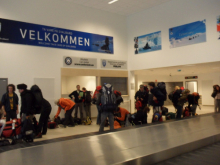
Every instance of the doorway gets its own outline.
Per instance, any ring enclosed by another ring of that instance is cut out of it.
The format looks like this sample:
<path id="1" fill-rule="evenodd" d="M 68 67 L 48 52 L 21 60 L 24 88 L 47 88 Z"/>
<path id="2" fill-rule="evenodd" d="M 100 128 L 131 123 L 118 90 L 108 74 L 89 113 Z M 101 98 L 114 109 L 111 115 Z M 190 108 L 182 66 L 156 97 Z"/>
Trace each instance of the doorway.
<path id="1" fill-rule="evenodd" d="M 198 82 L 196 81 L 186 81 L 185 84 L 185 88 L 190 90 L 190 93 L 197 92 L 198 92 Z"/>
<path id="2" fill-rule="evenodd" d="M 0 100 L 4 93 L 5 94 L 7 90 L 7 88 L 6 90 L 8 83 L 8 79 L 6 78 L 0 78 Z"/>

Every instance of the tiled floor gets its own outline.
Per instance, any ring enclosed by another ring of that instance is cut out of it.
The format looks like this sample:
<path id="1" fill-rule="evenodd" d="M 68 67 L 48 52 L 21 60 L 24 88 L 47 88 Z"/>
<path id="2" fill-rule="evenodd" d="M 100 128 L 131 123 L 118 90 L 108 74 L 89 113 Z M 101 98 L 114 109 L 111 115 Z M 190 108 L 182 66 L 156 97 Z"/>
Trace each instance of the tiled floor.
<path id="1" fill-rule="evenodd" d="M 97 125 L 96 124 L 96 118 L 94 118 L 93 121 L 94 122 L 90 125 L 79 125 L 74 127 L 60 128 L 52 129 L 48 129 L 48 131 L 47 135 L 43 136 L 43 138 L 39 139 L 35 139 L 35 141 L 39 141 L 52 139 L 57 138 L 70 136 L 74 135 L 83 134 L 87 133 L 96 132 L 99 130 L 99 126 Z M 201 115 L 201 114 L 205 114 L 214 112 L 214 107 L 212 106 L 202 106 L 200 111 L 198 107 L 197 109 L 197 113 Z M 151 123 L 152 119 L 153 111 L 152 113 L 152 109 L 148 115 L 148 123 Z M 169 110 L 169 112 L 175 112 L 175 110 L 173 106 L 166 106 Z M 107 130 L 110 128 L 106 127 L 105 126 L 105 130 Z M 164 119 L 165 121 L 165 118 Z"/>

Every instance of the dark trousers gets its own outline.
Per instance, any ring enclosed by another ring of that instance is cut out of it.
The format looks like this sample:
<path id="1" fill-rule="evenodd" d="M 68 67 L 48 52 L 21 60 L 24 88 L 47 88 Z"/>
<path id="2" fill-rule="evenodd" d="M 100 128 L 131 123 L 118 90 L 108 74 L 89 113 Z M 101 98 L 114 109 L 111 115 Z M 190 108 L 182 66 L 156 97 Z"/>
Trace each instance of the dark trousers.
<path id="1" fill-rule="evenodd" d="M 87 104 L 89 103 L 85 104 L 84 103 L 84 108 L 86 113 L 86 117 L 89 117 L 91 120 L 91 104 Z"/>
<path id="2" fill-rule="evenodd" d="M 75 107 L 74 105 L 71 109 L 66 111 L 65 115 L 65 119 L 63 123 L 63 125 L 74 125 L 74 121 L 72 117 L 72 113 Z"/>
<path id="3" fill-rule="evenodd" d="M 17 119 L 17 117 L 16 110 L 9 110 L 11 111 L 6 111 L 6 121 L 10 121 L 10 119 Z"/>
<path id="4" fill-rule="evenodd" d="M 176 106 L 177 110 L 177 114 L 176 118 L 179 119 L 181 119 L 182 114 L 183 106 L 176 105 L 178 106 Z"/>
<path id="5" fill-rule="evenodd" d="M 113 131 L 114 129 L 114 117 L 113 112 L 107 111 L 103 111 L 101 114 L 101 121 L 100 125 L 99 132 L 103 132 L 104 130 L 105 122 L 108 117 L 110 127 L 110 131 Z"/>
<path id="6" fill-rule="evenodd" d="M 47 129 L 48 121 L 51 111 L 51 107 L 50 109 L 44 109 L 41 114 L 40 117 L 38 127 L 37 133 L 47 134 L 45 133 L 47 133 Z"/>
<path id="7" fill-rule="evenodd" d="M 97 116 L 97 120 L 96 124 L 100 124 L 101 122 L 101 106 L 99 105 L 97 105 L 98 115 Z"/>
<path id="8" fill-rule="evenodd" d="M 76 119 L 78 115 L 78 107 L 80 111 L 80 117 L 83 121 L 83 103 L 82 102 L 80 103 L 76 103 L 75 106 L 75 114 L 74 115 Z"/>

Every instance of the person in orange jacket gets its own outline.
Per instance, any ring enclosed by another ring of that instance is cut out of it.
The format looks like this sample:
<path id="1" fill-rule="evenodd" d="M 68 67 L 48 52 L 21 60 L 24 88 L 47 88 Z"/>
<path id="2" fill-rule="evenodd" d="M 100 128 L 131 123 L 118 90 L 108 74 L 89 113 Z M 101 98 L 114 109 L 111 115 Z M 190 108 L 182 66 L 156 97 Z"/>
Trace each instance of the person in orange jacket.
<path id="1" fill-rule="evenodd" d="M 120 122 L 121 121 L 125 121 L 126 119 L 126 115 L 130 114 L 130 112 L 124 108 L 118 107 L 115 113 L 114 130 L 115 129 L 121 128 L 119 121 Z M 119 114 L 121 115 L 116 115 Z M 121 117 L 118 117 L 119 116 Z"/>
<path id="2" fill-rule="evenodd" d="M 58 110 L 55 116 L 56 119 L 59 115 L 61 111 L 61 109 L 64 109 L 65 113 L 65 117 L 64 124 L 63 122 L 64 128 L 65 128 L 68 123 L 69 125 L 67 126 L 72 127 L 76 126 L 75 125 L 72 117 L 72 113 L 75 107 L 75 103 L 72 100 L 64 98 L 60 98 L 60 99 L 55 101 L 55 103 L 58 107 L 59 106 Z"/>

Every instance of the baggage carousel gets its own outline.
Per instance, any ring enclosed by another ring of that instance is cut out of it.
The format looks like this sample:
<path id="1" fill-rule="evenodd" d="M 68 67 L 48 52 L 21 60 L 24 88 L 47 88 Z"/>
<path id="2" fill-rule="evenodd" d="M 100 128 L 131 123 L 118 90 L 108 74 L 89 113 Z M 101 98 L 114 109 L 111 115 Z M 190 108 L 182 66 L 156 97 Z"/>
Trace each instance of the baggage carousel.
<path id="1" fill-rule="evenodd" d="M 15 165 L 39 165 L 37 164 L 47 165 L 51 164 L 56 165 L 106 165 L 113 164 L 117 165 L 152 164 L 158 163 L 174 157 L 215 143 L 220 142 L 220 114 L 209 114 L 196 117 L 155 124 L 145 125 L 127 128 L 121 130 L 117 130 L 113 132 L 109 132 L 102 134 L 92 134 L 80 136 L 76 136 L 57 141 L 27 144 L 19 147 L 16 149 L 1 152 L 0 157 L 0 164 Z"/>

